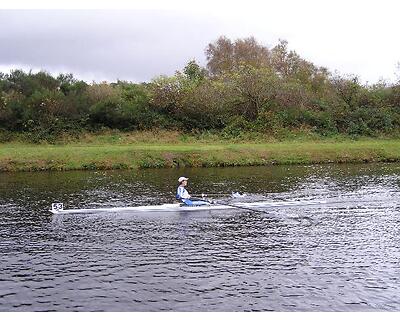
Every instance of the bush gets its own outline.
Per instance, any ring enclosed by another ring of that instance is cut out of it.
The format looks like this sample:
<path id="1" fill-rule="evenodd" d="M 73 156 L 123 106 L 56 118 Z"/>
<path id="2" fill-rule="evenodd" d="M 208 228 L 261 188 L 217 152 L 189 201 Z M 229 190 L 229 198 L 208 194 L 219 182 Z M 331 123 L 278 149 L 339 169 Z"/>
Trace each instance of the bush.
<path id="1" fill-rule="evenodd" d="M 104 128 L 123 130 L 146 130 L 171 129 L 200 134 L 207 131 L 230 138 L 247 137 L 268 134 L 275 136 L 294 136 L 290 133 L 304 132 L 310 135 L 330 136 L 338 134 L 359 135 L 396 134 L 400 127 L 400 85 L 382 82 L 372 85 L 362 85 L 357 76 L 331 75 L 327 69 L 318 67 L 300 57 L 295 51 L 289 50 L 287 42 L 283 40 L 271 50 L 261 45 L 253 38 L 244 39 L 233 42 L 226 38 L 221 38 L 215 43 L 210 45 L 207 50 L 208 70 L 204 69 L 193 60 L 173 76 L 161 76 L 148 83 L 135 83 L 120 81 L 113 83 L 85 83 L 74 78 L 72 74 L 60 74 L 57 78 L 44 71 L 36 73 L 14 70 L 8 74 L 0 73 L 0 129 L 3 137 L 8 138 L 4 131 L 30 136 L 31 141 L 53 140 L 57 135 L 74 134 L 83 130 L 98 130 Z"/>
<path id="2" fill-rule="evenodd" d="M 359 107 L 352 112 L 349 116 L 348 122 L 349 122 L 348 128 L 346 133 L 353 135 L 364 135 L 369 136 L 374 135 L 378 133 L 389 133 L 393 129 L 392 116 L 389 110 L 384 109 L 380 109 L 372 107 Z"/>
<path id="3" fill-rule="evenodd" d="M 226 138 L 240 138 L 245 132 L 249 132 L 252 128 L 251 123 L 247 121 L 244 117 L 240 116 L 234 116 L 229 119 L 229 123 L 227 125 L 222 131 L 222 136 Z"/>

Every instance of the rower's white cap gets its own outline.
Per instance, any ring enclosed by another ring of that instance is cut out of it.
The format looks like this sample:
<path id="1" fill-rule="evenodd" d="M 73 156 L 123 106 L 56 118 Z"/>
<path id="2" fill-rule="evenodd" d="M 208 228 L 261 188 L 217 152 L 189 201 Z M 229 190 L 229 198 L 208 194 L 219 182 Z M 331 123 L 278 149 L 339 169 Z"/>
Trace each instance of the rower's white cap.
<path id="1" fill-rule="evenodd" d="M 188 178 L 182 176 L 182 177 L 179 178 L 178 181 L 180 183 L 183 181 L 188 180 Z"/>

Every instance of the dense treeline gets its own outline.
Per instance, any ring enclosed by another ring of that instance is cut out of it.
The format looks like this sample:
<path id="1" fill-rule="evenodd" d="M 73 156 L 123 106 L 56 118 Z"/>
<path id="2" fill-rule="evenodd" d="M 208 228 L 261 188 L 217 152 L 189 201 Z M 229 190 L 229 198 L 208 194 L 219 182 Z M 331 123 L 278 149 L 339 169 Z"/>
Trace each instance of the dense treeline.
<path id="1" fill-rule="evenodd" d="M 362 85 L 356 76 L 344 76 L 330 73 L 326 68 L 318 67 L 288 49 L 287 42 L 283 41 L 271 49 L 261 45 L 253 38 L 240 39 L 235 41 L 222 37 L 206 47 L 207 66 L 202 68 L 194 61 L 190 61 L 183 70 L 170 77 L 161 76 L 148 83 L 134 83 L 122 81 L 115 83 L 85 83 L 74 78 L 72 74 L 64 74 L 54 77 L 46 72 L 31 73 L 15 70 L 7 74 L 0 74 L 0 129 L 3 133 L 8 132 L 26 133 L 32 141 L 46 140 L 63 133 L 77 133 L 83 130 L 95 131 L 106 128 L 125 130 L 175 129 L 194 132 L 213 131 L 228 137 L 237 137 L 244 133 L 252 132 L 268 135 L 279 135 L 286 132 L 297 131 L 313 132 L 322 135 L 334 135 L 338 134 L 371 136 L 379 134 L 397 134 L 400 127 L 400 83 L 395 84 L 379 83 L 372 85 Z"/>

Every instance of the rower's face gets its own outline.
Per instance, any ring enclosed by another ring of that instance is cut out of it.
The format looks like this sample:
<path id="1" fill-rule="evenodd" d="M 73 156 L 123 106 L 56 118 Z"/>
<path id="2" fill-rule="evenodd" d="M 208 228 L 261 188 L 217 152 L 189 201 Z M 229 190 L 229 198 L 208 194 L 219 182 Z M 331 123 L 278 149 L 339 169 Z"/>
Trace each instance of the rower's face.
<path id="1" fill-rule="evenodd" d="M 182 183 L 183 186 L 187 186 L 188 182 L 187 184 L 187 180 L 184 180 Z"/>

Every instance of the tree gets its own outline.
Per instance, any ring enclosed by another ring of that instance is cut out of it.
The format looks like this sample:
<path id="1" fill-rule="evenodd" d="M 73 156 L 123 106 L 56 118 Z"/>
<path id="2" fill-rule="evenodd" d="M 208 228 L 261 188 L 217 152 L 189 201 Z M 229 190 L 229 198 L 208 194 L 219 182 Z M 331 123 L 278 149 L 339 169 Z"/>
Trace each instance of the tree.
<path id="1" fill-rule="evenodd" d="M 222 36 L 214 42 L 209 44 L 205 50 L 207 62 L 207 67 L 211 74 L 216 75 L 220 74 L 226 71 L 230 71 L 233 66 L 233 62 L 234 46 L 231 40 L 225 37 L 226 36 Z"/>
<path id="2" fill-rule="evenodd" d="M 108 99 L 117 98 L 119 97 L 121 93 L 120 90 L 105 82 L 101 82 L 103 83 L 93 83 L 92 85 L 88 86 L 86 90 L 86 94 L 88 95 L 89 99 L 92 104 L 103 101 Z"/>
<path id="3" fill-rule="evenodd" d="M 198 63 L 193 59 L 194 60 L 190 60 L 184 68 L 183 73 L 187 76 L 189 80 L 194 81 L 199 81 L 204 80 L 207 74 L 207 72 L 204 68 L 200 67 Z"/>
<path id="4" fill-rule="evenodd" d="M 59 89 L 66 95 L 70 92 L 71 88 L 79 81 L 75 79 L 72 73 L 68 73 L 66 74 L 59 74 L 57 78 L 57 79 L 59 83 Z"/>
<path id="5" fill-rule="evenodd" d="M 224 78 L 225 82 L 231 87 L 230 97 L 231 95 L 231 110 L 237 115 L 245 116 L 243 117 L 249 121 L 253 121 L 257 118 L 259 113 L 262 108 L 266 108 L 273 105 L 280 85 L 278 78 L 270 68 L 257 68 L 244 65 L 236 71 L 229 74 Z"/>
<path id="6" fill-rule="evenodd" d="M 269 57 L 270 53 L 268 49 L 260 44 L 252 37 L 237 40 L 234 42 L 227 38 L 222 36 L 213 43 L 210 43 L 205 50 L 207 61 L 207 68 L 212 75 L 220 75 L 226 72 L 232 71 L 238 68 L 242 65 L 249 65 L 255 67 L 264 67 L 269 65 Z"/>
<path id="7" fill-rule="evenodd" d="M 299 80 L 305 84 L 312 84 L 315 86 L 317 82 L 325 81 L 329 74 L 326 68 L 317 68 L 314 64 L 303 59 L 294 51 L 288 49 L 288 41 L 280 39 L 279 44 L 274 47 L 271 51 L 271 66 L 277 73 L 279 75 L 284 78 L 294 78 Z"/>
<path id="8" fill-rule="evenodd" d="M 359 94 L 361 90 L 361 86 L 359 82 L 359 78 L 354 75 L 350 75 L 344 76 L 336 74 L 331 78 L 331 82 L 334 88 L 339 97 L 345 102 L 348 107 L 356 106 L 358 103 Z"/>

